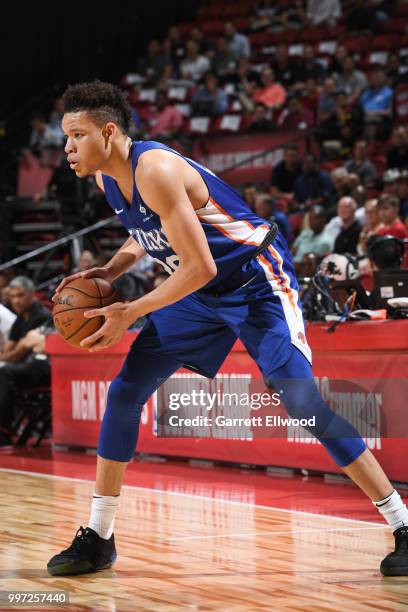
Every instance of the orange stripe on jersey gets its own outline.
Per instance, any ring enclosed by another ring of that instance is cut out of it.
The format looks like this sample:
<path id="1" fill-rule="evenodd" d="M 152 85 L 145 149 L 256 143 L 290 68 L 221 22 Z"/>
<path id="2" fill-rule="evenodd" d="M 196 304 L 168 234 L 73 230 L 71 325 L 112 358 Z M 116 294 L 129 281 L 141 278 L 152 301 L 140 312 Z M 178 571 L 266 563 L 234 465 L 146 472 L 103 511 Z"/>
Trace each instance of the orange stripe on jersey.
<path id="1" fill-rule="evenodd" d="M 227 217 L 229 221 L 237 221 L 237 220 L 230 216 L 210 195 L 210 200 L 213 205 L 223 214 Z M 239 220 L 253 230 L 257 228 L 254 226 L 249 222 L 245 220 Z M 264 227 L 269 227 L 267 226 L 266 226 Z"/>
<path id="2" fill-rule="evenodd" d="M 233 235 L 226 229 L 220 225 L 211 221 L 211 220 L 206 218 L 202 215 L 197 214 L 197 216 L 203 223 L 207 223 L 215 228 L 222 233 L 227 237 L 232 240 L 241 244 L 245 244 L 253 246 L 258 246 L 262 243 L 256 241 L 252 241 L 245 239 L 241 239 Z M 244 220 L 235 219 L 230 215 L 210 196 L 210 201 L 213 205 L 220 213 L 226 217 L 226 220 L 232 223 L 242 223 L 254 231 L 260 228 L 267 229 L 271 228 L 268 224 L 263 224 L 257 227 L 253 225 L 248 221 Z"/>
<path id="3" fill-rule="evenodd" d="M 282 266 L 282 259 L 272 245 L 267 248 L 277 263 L 278 264 L 280 277 L 284 279 L 284 274 Z M 296 313 L 296 305 L 293 297 L 293 293 L 291 288 L 286 285 L 284 280 L 283 290 L 288 294 L 289 301 L 292 307 Z"/>

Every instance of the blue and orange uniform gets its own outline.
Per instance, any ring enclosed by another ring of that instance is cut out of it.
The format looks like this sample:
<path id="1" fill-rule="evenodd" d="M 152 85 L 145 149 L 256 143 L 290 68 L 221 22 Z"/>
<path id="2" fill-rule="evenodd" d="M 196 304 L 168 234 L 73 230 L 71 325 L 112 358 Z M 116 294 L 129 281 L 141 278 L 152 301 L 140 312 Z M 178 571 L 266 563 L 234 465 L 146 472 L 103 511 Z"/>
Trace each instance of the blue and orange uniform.
<path id="1" fill-rule="evenodd" d="M 268 245 L 268 236 L 275 235 L 271 225 L 254 214 L 236 191 L 209 170 L 189 158 L 183 158 L 199 173 L 207 187 L 209 195 L 207 203 L 195 212 L 201 222 L 218 274 L 203 288 L 174 303 L 149 314 L 145 325 L 135 341 L 120 373 L 111 384 L 97 452 L 103 457 L 127 462 L 133 454 L 136 444 L 141 410 L 145 402 L 164 380 L 182 366 L 206 376 L 214 377 L 238 337 L 257 364 L 267 385 L 285 387 L 285 406 L 292 416 L 309 417 L 317 410 L 321 426 L 315 433 L 340 465 L 347 465 L 365 449 L 364 442 L 350 425 L 335 415 L 319 396 L 311 373 L 311 352 L 307 343 L 297 283 L 290 253 L 286 242 L 278 233 L 272 243 Z M 114 178 L 103 175 L 105 193 L 109 204 L 129 233 L 148 254 L 161 264 L 170 275 L 177 268 L 178 259 L 162 229 L 160 218 L 141 197 L 135 181 L 131 205 L 125 200 Z M 152 149 L 161 149 L 180 155 L 165 145 L 152 141 L 137 141 L 132 143 L 130 152 L 134 175 L 140 154 Z M 287 384 L 295 379 L 305 381 L 301 384 Z"/>

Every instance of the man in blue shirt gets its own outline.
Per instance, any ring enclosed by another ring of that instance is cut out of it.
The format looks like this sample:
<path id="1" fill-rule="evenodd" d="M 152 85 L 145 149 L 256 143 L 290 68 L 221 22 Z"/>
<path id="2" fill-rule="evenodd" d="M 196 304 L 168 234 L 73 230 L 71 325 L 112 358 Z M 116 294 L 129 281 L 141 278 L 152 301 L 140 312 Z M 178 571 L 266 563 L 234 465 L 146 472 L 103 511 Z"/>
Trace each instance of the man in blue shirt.
<path id="1" fill-rule="evenodd" d="M 370 87 L 365 90 L 360 97 L 360 103 L 365 115 L 365 121 L 367 125 L 381 126 L 380 130 L 374 128 L 365 135 L 369 138 L 377 138 L 386 139 L 388 136 L 388 126 L 392 117 L 393 89 L 387 85 L 387 78 L 383 69 L 379 68 L 373 71 L 370 81 Z M 382 131 L 387 133 L 381 134 Z"/>

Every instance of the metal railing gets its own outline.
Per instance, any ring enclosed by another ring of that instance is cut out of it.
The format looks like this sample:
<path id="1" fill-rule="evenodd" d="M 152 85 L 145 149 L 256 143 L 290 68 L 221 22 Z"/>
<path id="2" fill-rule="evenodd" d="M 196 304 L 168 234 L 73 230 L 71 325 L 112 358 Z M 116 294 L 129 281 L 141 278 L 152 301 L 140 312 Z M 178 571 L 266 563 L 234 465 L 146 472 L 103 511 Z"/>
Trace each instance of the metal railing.
<path id="1" fill-rule="evenodd" d="M 87 227 L 62 237 L 50 243 L 37 248 L 30 252 L 10 260 L 0 265 L 0 272 L 51 250 L 53 250 L 63 245 L 71 242 L 89 233 L 110 225 L 118 219 L 115 215 L 108 218 L 97 222 Z"/>
<path id="2" fill-rule="evenodd" d="M 0 272 L 14 266 L 34 258 L 41 254 L 50 252 L 64 245 L 74 241 L 88 234 L 111 224 L 118 218 L 115 215 L 106 219 L 97 222 L 87 227 L 69 234 L 18 257 L 12 259 L 0 265 Z M 251 163 L 256 160 L 268 155 L 278 148 L 282 148 L 286 144 L 293 144 L 305 138 L 307 150 L 310 148 L 310 138 L 314 131 L 313 129 L 301 131 L 296 138 L 292 138 L 285 143 L 280 144 L 249 156 L 217 173 L 221 177 L 229 172 Z"/>

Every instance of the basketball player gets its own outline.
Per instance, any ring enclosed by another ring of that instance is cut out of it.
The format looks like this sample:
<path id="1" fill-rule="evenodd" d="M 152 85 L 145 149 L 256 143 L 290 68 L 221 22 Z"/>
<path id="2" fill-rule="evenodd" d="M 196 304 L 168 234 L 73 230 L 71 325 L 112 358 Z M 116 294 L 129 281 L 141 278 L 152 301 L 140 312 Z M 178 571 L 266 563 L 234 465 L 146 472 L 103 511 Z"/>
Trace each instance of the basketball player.
<path id="1" fill-rule="evenodd" d="M 135 451 L 142 407 L 163 380 L 183 366 L 208 377 L 214 377 L 238 336 L 256 362 L 268 387 L 279 389 L 289 414 L 297 419 L 315 416 L 316 426 L 311 429 L 337 463 L 374 503 L 394 531 L 396 548 L 380 564 L 384 575 L 408 575 L 408 510 L 355 429 L 332 411 L 319 395 L 312 376 L 310 349 L 306 340 L 297 284 L 288 247 L 272 227 L 253 213 L 235 191 L 207 169 L 156 141 L 132 141 L 127 136 L 130 113 L 121 91 L 113 85 L 96 81 L 69 87 L 64 95 L 65 109 L 62 124 L 67 140 L 65 150 L 72 169 L 79 178 L 94 174 L 109 203 L 131 236 L 105 266 L 70 276 L 61 283 L 54 298 L 66 283 L 80 276 L 99 277 L 112 282 L 147 252 L 161 263 L 170 277 L 152 292 L 132 302 L 115 304 L 85 313 L 86 317 L 105 316 L 105 325 L 81 343 L 92 351 L 103 349 L 119 341 L 132 322 L 147 314 L 147 322 L 133 344 L 121 370 L 111 384 L 99 439 L 95 492 L 87 528 L 80 527 L 70 546 L 48 562 L 48 570 L 52 575 L 78 574 L 110 567 L 116 558 L 113 528 L 124 472 Z"/>

